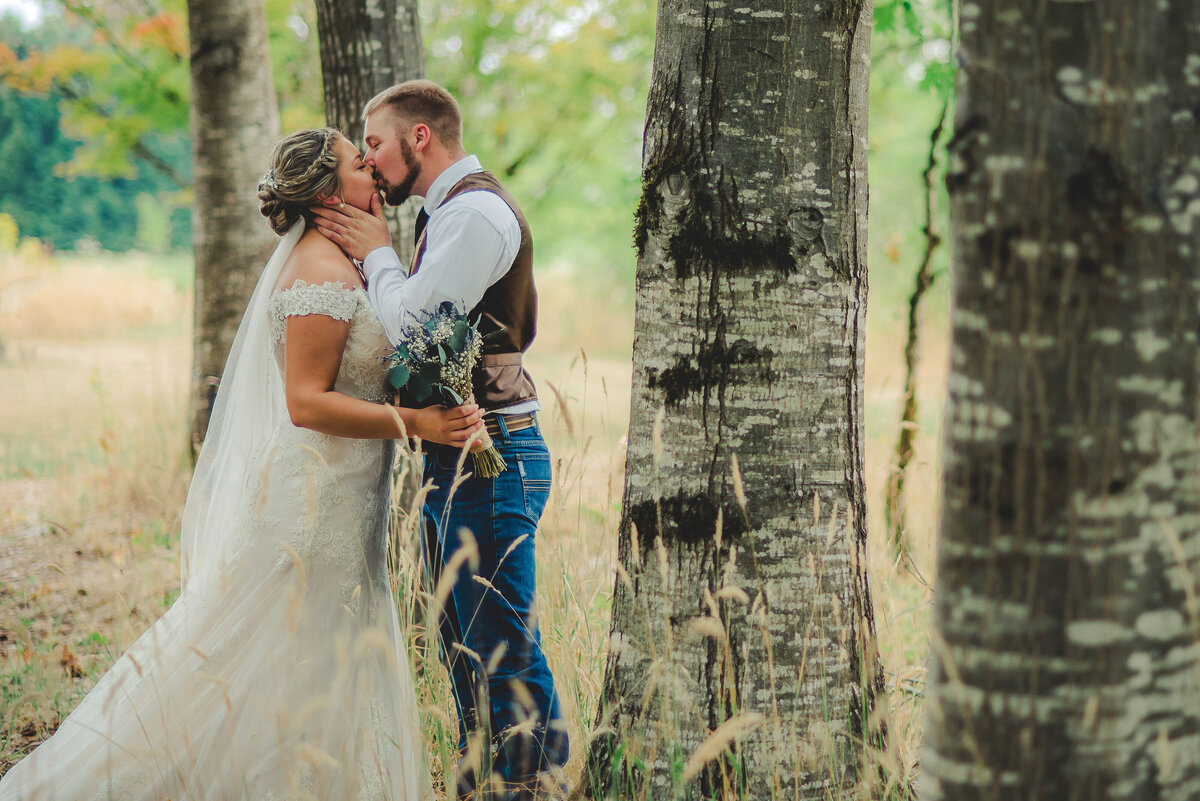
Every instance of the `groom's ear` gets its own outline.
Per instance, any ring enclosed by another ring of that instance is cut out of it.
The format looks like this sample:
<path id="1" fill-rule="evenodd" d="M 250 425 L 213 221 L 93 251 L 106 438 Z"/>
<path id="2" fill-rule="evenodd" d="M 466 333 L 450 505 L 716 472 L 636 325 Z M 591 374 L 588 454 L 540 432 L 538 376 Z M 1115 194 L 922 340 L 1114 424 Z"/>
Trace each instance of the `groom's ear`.
<path id="1" fill-rule="evenodd" d="M 411 131 L 414 141 L 413 150 L 418 152 L 423 151 L 430 141 L 431 137 L 431 129 L 424 123 L 417 123 L 412 127 Z"/>

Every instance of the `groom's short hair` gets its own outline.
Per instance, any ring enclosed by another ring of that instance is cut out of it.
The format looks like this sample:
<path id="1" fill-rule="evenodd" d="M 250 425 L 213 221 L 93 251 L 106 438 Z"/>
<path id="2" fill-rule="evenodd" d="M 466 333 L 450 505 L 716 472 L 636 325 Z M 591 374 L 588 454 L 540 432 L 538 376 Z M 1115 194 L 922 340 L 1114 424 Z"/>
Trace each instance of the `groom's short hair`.
<path id="1" fill-rule="evenodd" d="M 423 123 L 429 126 L 443 144 L 460 144 L 462 135 L 462 119 L 458 105 L 451 94 L 441 86 L 429 80 L 417 79 L 395 85 L 379 93 L 366 104 L 363 113 L 363 121 L 374 112 L 385 107 L 390 108 L 397 117 L 401 132 L 407 131 L 412 125 Z"/>

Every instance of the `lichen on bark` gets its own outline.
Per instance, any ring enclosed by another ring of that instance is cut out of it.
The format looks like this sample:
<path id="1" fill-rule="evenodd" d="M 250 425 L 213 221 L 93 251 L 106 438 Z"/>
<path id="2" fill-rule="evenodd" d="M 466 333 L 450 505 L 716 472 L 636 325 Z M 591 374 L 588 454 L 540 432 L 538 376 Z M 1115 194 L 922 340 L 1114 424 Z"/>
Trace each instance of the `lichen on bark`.
<path id="1" fill-rule="evenodd" d="M 862 323 L 865 306 L 865 97 L 870 4 L 836 3 L 837 14 L 790 0 L 769 0 L 752 7 L 705 0 L 664 0 L 660 6 L 635 238 L 638 249 L 633 395 L 611 640 L 596 736 L 588 748 L 586 790 L 603 798 L 824 798 L 858 784 L 863 745 L 877 739 L 875 701 L 881 682 L 865 568 L 865 507 L 862 473 Z M 721 748 L 708 739 L 730 731 L 740 728 Z"/>
<path id="2" fill-rule="evenodd" d="M 962 82 L 947 185 L 953 208 L 955 260 L 951 392 L 946 414 L 943 500 L 929 719 L 922 762 L 923 799 L 1096 799 L 1195 800 L 1200 794 L 1200 617 L 1194 601 L 1200 574 L 1200 274 L 1198 266 L 1200 142 L 1194 111 L 1200 103 L 1200 8 L 1179 0 L 1142 4 L 972 0 L 961 7 Z"/>

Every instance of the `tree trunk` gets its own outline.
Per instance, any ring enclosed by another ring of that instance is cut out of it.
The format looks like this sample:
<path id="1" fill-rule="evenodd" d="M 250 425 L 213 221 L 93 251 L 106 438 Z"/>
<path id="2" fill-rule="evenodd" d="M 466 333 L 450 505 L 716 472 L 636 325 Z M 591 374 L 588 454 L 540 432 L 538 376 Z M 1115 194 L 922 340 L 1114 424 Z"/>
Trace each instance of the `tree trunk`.
<path id="1" fill-rule="evenodd" d="M 194 232 L 195 276 L 194 366 L 190 408 L 194 454 L 203 440 L 221 371 L 258 273 L 278 240 L 258 211 L 256 188 L 278 134 L 278 114 L 271 73 L 264 8 L 260 0 L 188 0 L 192 100 L 190 116 L 194 171 Z"/>
<path id="2" fill-rule="evenodd" d="M 351 141 L 360 142 L 362 133 L 362 111 L 367 102 L 379 92 L 394 84 L 424 76 L 424 55 L 416 0 L 316 0 L 316 5 L 326 116 L 329 125 L 342 131 Z M 413 251 L 414 218 L 421 204 L 420 199 L 413 199 L 400 207 L 388 210 L 393 236 L 393 242 L 402 260 L 407 263 Z"/>
<path id="3" fill-rule="evenodd" d="M 327 124 L 342 131 L 352 141 L 361 142 L 363 108 L 370 99 L 391 85 L 424 76 L 424 54 L 416 0 L 316 0 L 317 19 Z M 393 470 L 394 488 L 393 514 L 389 517 L 392 559 L 418 541 L 423 521 L 413 506 L 421 485 L 422 461 L 420 453 L 401 447 Z M 387 209 L 394 247 L 404 262 L 409 263 L 414 249 L 415 216 L 423 200 L 414 197 L 400 207 Z M 424 661 L 436 656 L 436 644 L 424 636 L 429 629 L 424 594 L 408 599 L 419 625 L 414 627 L 413 647 Z"/>
<path id="4" fill-rule="evenodd" d="M 1200 7 L 1186 0 L 1067 2 L 972 0 L 961 9 L 961 83 L 948 187 L 953 205 L 956 274 L 952 318 L 953 335 L 934 649 L 922 790 L 925 800 L 1200 799 L 1200 425 L 1200 346 L 1200 133 Z"/>
<path id="5" fill-rule="evenodd" d="M 863 328 L 866 287 L 866 88 L 871 2 L 764 0 L 750 7 L 707 0 L 663 0 L 660 5 L 644 147 L 643 194 L 634 232 L 638 250 L 632 409 L 611 638 L 596 736 L 590 745 L 585 789 L 594 796 L 629 798 L 821 798 L 853 785 L 880 680 L 865 562 L 866 523 L 862 453 Z"/>

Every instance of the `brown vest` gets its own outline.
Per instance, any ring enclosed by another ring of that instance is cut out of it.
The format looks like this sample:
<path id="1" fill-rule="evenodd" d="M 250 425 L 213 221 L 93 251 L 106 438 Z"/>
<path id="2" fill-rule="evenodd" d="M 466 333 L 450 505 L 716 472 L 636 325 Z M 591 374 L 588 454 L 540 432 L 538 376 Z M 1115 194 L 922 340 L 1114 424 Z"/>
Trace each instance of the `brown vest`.
<path id="1" fill-rule="evenodd" d="M 473 375 L 475 399 L 485 410 L 499 409 L 538 397 L 532 379 L 523 367 L 521 355 L 530 345 L 536 333 L 537 297 L 532 274 L 532 240 L 529 226 L 514 199 L 491 173 L 481 172 L 467 175 L 447 193 L 443 203 L 458 195 L 472 191 L 489 191 L 500 197 L 515 214 L 520 230 L 520 246 L 512 265 L 502 278 L 486 290 L 482 300 L 468 313 L 471 320 L 479 320 L 479 333 L 485 337 L 481 359 Z M 417 273 L 424 253 L 426 228 L 417 244 L 409 275 Z"/>

